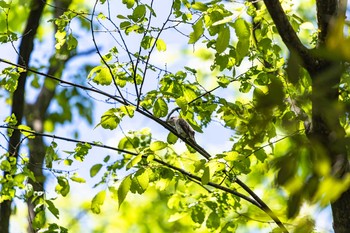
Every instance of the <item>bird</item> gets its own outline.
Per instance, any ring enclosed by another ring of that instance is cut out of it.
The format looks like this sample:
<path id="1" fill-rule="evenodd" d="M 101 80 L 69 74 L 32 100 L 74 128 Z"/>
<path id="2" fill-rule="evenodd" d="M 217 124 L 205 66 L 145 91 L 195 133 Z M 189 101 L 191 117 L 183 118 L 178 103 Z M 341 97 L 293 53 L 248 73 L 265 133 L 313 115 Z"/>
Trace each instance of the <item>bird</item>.
<path id="1" fill-rule="evenodd" d="M 178 134 L 186 138 L 192 140 L 190 141 L 196 142 L 194 137 L 195 133 L 193 129 L 186 120 L 183 119 L 177 116 L 174 116 L 170 118 L 168 122 L 172 125 L 176 127 L 175 128 Z"/>

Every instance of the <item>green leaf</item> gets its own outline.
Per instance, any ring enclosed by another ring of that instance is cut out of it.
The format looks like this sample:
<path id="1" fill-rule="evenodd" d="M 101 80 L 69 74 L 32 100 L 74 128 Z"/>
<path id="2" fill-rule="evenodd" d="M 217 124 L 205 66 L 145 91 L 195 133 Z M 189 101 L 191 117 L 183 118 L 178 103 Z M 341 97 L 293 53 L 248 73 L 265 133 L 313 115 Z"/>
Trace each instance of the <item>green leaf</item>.
<path id="1" fill-rule="evenodd" d="M 92 147 L 89 143 L 83 143 L 79 142 L 76 144 L 76 148 L 74 149 L 74 153 L 73 155 L 75 159 L 79 161 L 83 161 L 84 160 L 86 155 L 87 155 L 89 151 Z"/>
<path id="2" fill-rule="evenodd" d="M 228 27 L 226 26 L 224 26 L 219 32 L 218 37 L 216 41 L 216 50 L 219 54 L 225 51 L 229 44 L 230 38 L 230 31 Z"/>
<path id="3" fill-rule="evenodd" d="M 142 21 L 146 13 L 146 9 L 145 5 L 138 5 L 134 10 L 132 15 L 131 18 L 134 22 L 138 22 Z"/>
<path id="4" fill-rule="evenodd" d="M 154 38 L 149 36 L 145 36 L 145 38 L 144 36 L 141 42 L 141 47 L 145 49 L 148 49 L 152 47 L 154 43 L 155 38 L 154 40 Z"/>
<path id="5" fill-rule="evenodd" d="M 101 116 L 101 120 L 99 125 L 101 125 L 104 129 L 108 129 L 112 130 L 116 128 L 119 125 L 120 121 L 120 116 L 116 113 L 119 111 L 115 108 L 112 108 L 108 110 Z M 98 126 L 97 124 L 96 128 Z"/>
<path id="6" fill-rule="evenodd" d="M 201 181 L 203 185 L 205 185 L 209 183 L 210 179 L 210 170 L 208 166 L 207 165 L 204 169 L 204 172 L 201 178 Z"/>
<path id="7" fill-rule="evenodd" d="M 51 200 L 47 200 L 44 202 L 46 202 L 48 209 L 58 220 L 59 218 L 59 211 Z"/>
<path id="8" fill-rule="evenodd" d="M 43 227 L 45 225 L 46 219 L 45 211 L 43 210 L 42 210 L 35 214 L 34 220 L 33 218 L 32 223 L 33 230 L 34 229 L 39 229 Z"/>
<path id="9" fill-rule="evenodd" d="M 204 3 L 200 2 L 196 2 L 190 6 L 192 7 L 192 8 L 196 10 L 202 11 L 202 12 L 207 10 L 208 8 Z"/>
<path id="10" fill-rule="evenodd" d="M 71 50 L 76 48 L 78 44 L 78 42 L 76 38 L 71 34 L 69 34 L 67 40 L 67 46 L 68 50 Z"/>
<path id="11" fill-rule="evenodd" d="M 58 160 L 59 157 L 58 156 L 54 149 L 55 147 L 56 149 L 57 145 L 55 142 L 51 142 L 51 145 L 48 147 L 47 148 L 45 154 L 45 159 L 46 167 L 48 168 L 52 168 L 52 162 Z"/>
<path id="12" fill-rule="evenodd" d="M 120 110 L 123 114 L 124 115 L 122 116 L 127 115 L 131 118 L 134 116 L 135 106 L 129 105 L 124 105 L 119 108 Z"/>
<path id="13" fill-rule="evenodd" d="M 236 37 L 237 36 L 239 40 L 246 39 L 250 40 L 250 36 L 251 34 L 249 24 L 242 18 L 240 18 L 236 20 L 233 25 L 236 33 Z"/>
<path id="14" fill-rule="evenodd" d="M 130 175 L 128 176 L 126 176 L 118 188 L 118 200 L 119 208 L 125 199 L 127 195 L 127 194 L 130 190 L 131 185 L 132 181 Z"/>
<path id="15" fill-rule="evenodd" d="M 220 226 L 220 219 L 221 219 L 218 215 L 217 213 L 213 212 L 211 212 L 208 217 L 207 221 L 206 222 L 206 226 L 209 228 L 214 229 L 218 229 Z"/>
<path id="16" fill-rule="evenodd" d="M 32 130 L 31 129 L 29 126 L 23 125 L 19 125 L 18 128 L 22 134 L 26 137 L 30 139 L 34 139 L 35 137 L 36 136 L 32 133 L 30 132 L 36 132 Z"/>
<path id="17" fill-rule="evenodd" d="M 174 214 L 173 214 L 169 217 L 168 222 L 173 222 L 177 221 L 182 218 L 188 215 L 190 213 L 186 212 L 178 212 Z"/>
<path id="18" fill-rule="evenodd" d="M 231 81 L 227 76 L 223 75 L 224 76 L 219 76 L 217 81 L 220 86 L 224 88 L 226 88 L 231 82 Z"/>
<path id="19" fill-rule="evenodd" d="M 139 194 L 141 194 L 145 192 L 148 187 L 149 183 L 149 179 L 148 170 L 141 168 L 135 174 L 132 181 L 133 181 L 133 185 L 138 193 Z"/>
<path id="20" fill-rule="evenodd" d="M 158 51 L 163 52 L 161 51 L 166 51 L 166 44 L 162 39 L 158 38 L 156 42 L 156 47 Z"/>
<path id="21" fill-rule="evenodd" d="M 287 214 L 288 219 L 295 218 L 299 212 L 302 204 L 302 197 L 300 193 L 296 193 L 291 195 L 290 195 L 288 199 L 288 203 Z"/>
<path id="22" fill-rule="evenodd" d="M 101 212 L 101 209 L 100 209 L 103 204 L 105 200 L 106 192 L 107 191 L 103 190 L 101 191 L 95 195 L 91 202 L 91 209 L 93 213 L 98 214 Z"/>
<path id="23" fill-rule="evenodd" d="M 192 26 L 193 32 L 190 33 L 190 38 L 188 43 L 191 44 L 193 44 L 198 41 L 203 34 L 204 32 L 203 21 L 201 17 L 197 22 L 198 23 L 196 23 Z"/>
<path id="24" fill-rule="evenodd" d="M 170 131 L 167 137 L 167 142 L 170 144 L 175 144 L 177 142 L 178 138 L 176 135 L 171 132 Z"/>
<path id="25" fill-rule="evenodd" d="M 236 56 L 237 64 L 241 64 L 240 63 L 245 57 L 248 53 L 250 48 L 250 41 L 246 39 L 241 39 L 243 40 L 239 40 L 236 47 Z"/>
<path id="26" fill-rule="evenodd" d="M 1 0 L 0 3 L 0 8 L 10 8 L 11 5 L 7 3 L 6 2 L 6 1 Z"/>
<path id="27" fill-rule="evenodd" d="M 101 69 L 97 71 L 95 76 L 92 81 L 99 85 L 110 85 L 112 82 L 112 76 L 109 69 L 106 67 L 101 67 Z"/>
<path id="28" fill-rule="evenodd" d="M 68 180 L 64 177 L 60 176 L 58 177 L 57 178 L 58 184 L 57 184 L 55 189 L 57 193 L 61 194 L 64 197 L 68 194 L 70 190 L 70 186 Z"/>
<path id="29" fill-rule="evenodd" d="M 237 36 L 239 40 L 236 47 L 236 59 L 238 64 L 240 63 L 249 51 L 250 47 L 250 36 L 251 34 L 249 25 L 244 19 L 240 18 L 236 20 L 233 25 Z"/>
<path id="30" fill-rule="evenodd" d="M 133 7 L 135 3 L 135 0 L 122 0 L 122 2 L 124 5 L 125 3 L 128 9 L 129 7 L 129 9 Z"/>
<path id="31" fill-rule="evenodd" d="M 176 99 L 176 103 L 181 109 L 184 113 L 187 111 L 188 107 L 188 102 L 184 96 L 182 96 Z"/>
<path id="32" fill-rule="evenodd" d="M 264 162 L 267 157 L 265 150 L 261 149 L 259 150 L 254 153 L 256 157 L 259 161 Z"/>
<path id="33" fill-rule="evenodd" d="M 55 46 L 56 49 L 59 50 L 60 50 L 63 45 L 65 44 L 66 40 L 66 31 L 57 31 L 55 35 L 56 40 L 57 42 Z"/>
<path id="34" fill-rule="evenodd" d="M 162 141 L 155 141 L 151 143 L 150 148 L 152 151 L 156 151 L 161 150 L 167 147 L 167 143 L 166 143 Z"/>
<path id="35" fill-rule="evenodd" d="M 102 168 L 102 164 L 96 164 L 92 166 L 90 170 L 90 177 L 94 177 L 100 170 Z"/>
<path id="36" fill-rule="evenodd" d="M 111 158 L 109 154 L 108 156 L 106 156 L 103 160 L 106 164 L 110 159 Z"/>
<path id="37" fill-rule="evenodd" d="M 195 87 L 190 85 L 186 85 L 186 87 L 185 85 L 183 89 L 184 97 L 185 97 L 187 102 L 189 102 L 195 99 L 196 97 L 197 99 L 197 95 L 195 91 Z"/>
<path id="38" fill-rule="evenodd" d="M 142 154 L 140 154 L 136 156 L 126 165 L 126 170 L 130 169 L 131 168 L 138 164 L 142 159 Z"/>
<path id="39" fill-rule="evenodd" d="M 197 205 L 193 207 L 191 212 L 191 216 L 192 220 L 196 223 L 202 224 L 204 222 L 205 216 L 205 212 L 201 206 Z"/>
<path id="40" fill-rule="evenodd" d="M 76 176 L 78 175 L 76 174 L 75 174 L 71 177 L 70 178 L 71 180 L 78 183 L 86 183 L 86 180 L 84 178 Z"/>
<path id="41" fill-rule="evenodd" d="M 164 99 L 163 98 L 159 98 L 155 101 L 153 109 L 154 116 L 158 118 L 167 116 L 168 111 L 168 107 Z"/>
<path id="42" fill-rule="evenodd" d="M 9 171 L 7 172 L 11 171 L 11 165 L 9 161 L 8 160 L 5 160 L 1 161 L 0 167 L 2 171 Z"/>

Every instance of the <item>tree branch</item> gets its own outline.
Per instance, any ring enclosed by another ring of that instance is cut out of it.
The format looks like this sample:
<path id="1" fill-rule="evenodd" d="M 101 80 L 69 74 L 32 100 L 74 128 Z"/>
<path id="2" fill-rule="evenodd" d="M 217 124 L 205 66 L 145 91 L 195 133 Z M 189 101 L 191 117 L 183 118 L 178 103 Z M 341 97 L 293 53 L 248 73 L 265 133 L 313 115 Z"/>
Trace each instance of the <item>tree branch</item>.
<path id="1" fill-rule="evenodd" d="M 83 144 L 86 143 L 92 146 L 107 149 L 113 150 L 122 153 L 124 153 L 132 155 L 138 155 L 138 153 L 121 149 L 120 149 L 102 144 L 101 144 L 94 142 L 89 142 L 81 140 L 78 140 L 70 138 L 60 136 L 49 134 L 37 132 L 32 130 L 18 129 L 18 128 L 6 125 L 0 125 L 0 128 L 7 129 L 11 129 L 19 132 L 20 133 L 22 132 L 29 133 L 35 136 L 45 137 L 55 139 L 66 141 L 68 142 L 81 143 Z"/>
<path id="2" fill-rule="evenodd" d="M 289 50 L 297 53 L 303 59 L 304 67 L 312 67 L 314 64 L 314 59 L 311 55 L 310 50 L 305 47 L 300 40 L 289 21 L 283 9 L 279 0 L 264 0 L 265 5 L 269 13 L 275 24 L 280 36 L 285 44 Z"/>
<path id="3" fill-rule="evenodd" d="M 317 0 L 316 2 L 317 16 L 318 27 L 319 31 L 318 36 L 318 40 L 317 47 L 320 47 L 324 46 L 329 30 L 330 23 L 333 17 L 337 14 L 338 4 L 338 0 Z"/>
<path id="4" fill-rule="evenodd" d="M 94 32 L 93 18 L 94 18 L 96 8 L 98 1 L 99 0 L 96 0 L 94 5 L 90 21 L 90 25 L 91 29 L 92 39 L 95 46 L 97 52 L 104 65 L 107 67 L 112 78 L 113 83 L 118 92 L 118 93 L 120 97 L 123 101 L 123 104 L 126 104 L 127 102 L 122 93 L 118 85 L 117 85 L 115 76 L 111 68 L 103 57 L 97 45 Z"/>

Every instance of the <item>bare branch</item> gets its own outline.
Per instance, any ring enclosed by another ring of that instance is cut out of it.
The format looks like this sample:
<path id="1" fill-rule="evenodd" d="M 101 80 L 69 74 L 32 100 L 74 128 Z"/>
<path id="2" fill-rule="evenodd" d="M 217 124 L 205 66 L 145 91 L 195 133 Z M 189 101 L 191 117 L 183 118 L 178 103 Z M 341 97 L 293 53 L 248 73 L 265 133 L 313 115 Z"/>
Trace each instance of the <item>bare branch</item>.
<path id="1" fill-rule="evenodd" d="M 134 155 L 138 155 L 138 153 L 121 149 L 120 149 L 102 144 L 101 144 L 94 142 L 90 142 L 79 140 L 74 139 L 60 136 L 50 134 L 42 133 L 37 132 L 32 130 L 18 129 L 18 128 L 6 125 L 0 125 L 0 128 L 8 129 L 12 129 L 16 131 L 29 133 L 36 136 L 51 138 L 65 141 L 79 143 L 86 143 L 91 145 L 91 146 L 103 148 L 112 150 L 117 151 L 121 153 L 124 153 Z"/>
<path id="2" fill-rule="evenodd" d="M 173 6 L 174 2 L 173 0 L 170 11 L 167 18 L 160 29 L 160 30 L 157 35 L 155 39 L 154 43 L 150 50 L 148 54 L 147 59 L 145 63 L 143 75 L 143 78 L 140 87 L 139 95 L 137 99 L 137 107 L 138 109 L 141 100 L 142 90 L 146 76 L 147 71 L 148 69 L 148 65 L 151 55 L 153 51 L 156 46 L 156 43 L 160 36 L 166 25 L 169 21 L 172 14 Z M 135 67 L 135 71 L 136 73 L 136 69 Z M 153 4 L 153 1 L 152 2 Z M 151 13 L 150 14 L 151 16 Z"/>
<path id="3" fill-rule="evenodd" d="M 105 60 L 102 55 L 97 45 L 94 32 L 94 28 L 93 21 L 95 13 L 97 2 L 98 4 L 98 0 L 96 0 L 94 5 L 90 22 L 91 31 L 92 35 L 92 39 L 95 46 L 96 50 L 102 61 L 106 66 L 107 67 L 112 78 L 114 84 L 118 92 L 120 97 L 123 101 L 124 104 L 128 103 L 127 102 L 122 93 L 119 87 L 116 82 L 115 77 L 111 68 Z"/>

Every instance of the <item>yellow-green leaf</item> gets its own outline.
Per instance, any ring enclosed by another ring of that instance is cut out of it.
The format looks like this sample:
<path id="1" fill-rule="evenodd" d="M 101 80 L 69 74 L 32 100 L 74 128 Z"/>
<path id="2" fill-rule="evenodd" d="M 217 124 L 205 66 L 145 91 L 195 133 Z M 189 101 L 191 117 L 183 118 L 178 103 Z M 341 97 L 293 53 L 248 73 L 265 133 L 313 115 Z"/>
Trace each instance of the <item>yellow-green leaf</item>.
<path id="1" fill-rule="evenodd" d="M 137 192 L 140 194 L 144 193 L 148 187 L 149 183 L 149 179 L 148 170 L 141 168 L 135 174 L 133 180 L 133 182 Z"/>
<path id="2" fill-rule="evenodd" d="M 127 170 L 133 167 L 139 163 L 142 159 L 142 154 L 140 154 L 136 156 L 126 165 L 126 168 Z"/>
<path id="3" fill-rule="evenodd" d="M 46 221 L 46 217 L 45 212 L 46 211 L 42 210 L 37 213 L 36 213 L 32 223 L 32 227 L 35 229 L 38 229 L 43 227 Z"/>
<path id="4" fill-rule="evenodd" d="M 166 116 L 168 112 L 168 108 L 167 104 L 164 100 L 163 98 L 159 98 L 155 101 L 153 109 L 153 112 L 156 118 L 164 117 Z"/>
<path id="5" fill-rule="evenodd" d="M 84 178 L 80 177 L 76 174 L 75 174 L 71 177 L 70 178 L 71 180 L 78 183 L 86 183 L 86 180 Z"/>
<path id="6" fill-rule="evenodd" d="M 19 124 L 18 129 L 20 129 L 20 132 L 26 137 L 30 139 L 34 139 L 35 137 L 35 135 L 31 132 L 35 132 L 28 126 L 24 125 L 20 125 Z"/>
<path id="7" fill-rule="evenodd" d="M 123 181 L 121 183 L 118 189 L 118 200 L 119 208 L 125 199 L 127 195 L 127 194 L 130 190 L 132 180 L 131 179 L 130 175 L 126 177 L 125 177 Z"/>
<path id="8" fill-rule="evenodd" d="M 124 105 L 120 107 L 121 112 L 124 113 L 124 114 L 130 116 L 128 117 L 133 117 L 134 115 L 135 107 L 130 105 L 124 106 L 126 105 Z"/>
<path id="9" fill-rule="evenodd" d="M 91 209 L 93 213 L 98 214 L 100 213 L 101 209 L 100 209 L 103 204 L 105 200 L 106 192 L 107 191 L 103 190 L 101 191 L 95 195 L 93 199 L 92 200 L 91 205 Z"/>
<path id="10" fill-rule="evenodd" d="M 167 147 L 167 143 L 166 143 L 162 141 L 155 141 L 151 143 L 150 148 L 152 151 L 157 151 L 163 149 Z"/>
<path id="11" fill-rule="evenodd" d="M 217 40 L 216 41 L 216 49 L 217 53 L 221 53 L 224 52 L 227 47 L 228 47 L 230 38 L 230 31 L 228 27 L 226 26 L 225 26 L 219 31 Z"/>
<path id="12" fill-rule="evenodd" d="M 92 166 L 90 170 L 90 177 L 94 177 L 100 170 L 102 168 L 102 164 L 96 164 Z"/>
<path id="13" fill-rule="evenodd" d="M 116 108 L 112 108 L 107 111 L 101 116 L 101 120 L 99 126 L 100 124 L 103 128 L 112 130 L 116 128 L 120 122 L 120 118 L 119 117 L 116 113 L 118 112 Z"/>
<path id="14" fill-rule="evenodd" d="M 108 68 L 106 67 L 102 67 L 96 74 L 96 75 L 93 80 L 96 84 L 103 85 L 110 85 L 112 82 L 112 76 Z"/>
<path id="15" fill-rule="evenodd" d="M 208 8 L 204 3 L 200 2 L 194 2 L 196 3 L 192 4 L 192 8 L 199 11 L 206 11 Z"/>
<path id="16" fill-rule="evenodd" d="M 167 142 L 170 144 L 175 144 L 178 139 L 178 137 L 174 134 L 171 132 L 170 131 L 167 137 Z"/>
<path id="17" fill-rule="evenodd" d="M 166 44 L 162 39 L 158 38 L 156 42 L 156 46 L 157 50 L 161 52 L 162 51 L 166 51 Z"/>
<path id="18" fill-rule="evenodd" d="M 192 26 L 193 32 L 190 33 L 190 38 L 188 43 L 191 44 L 193 44 L 198 41 L 201 36 L 202 36 L 204 32 L 203 21 L 204 20 L 200 19 Z"/>

